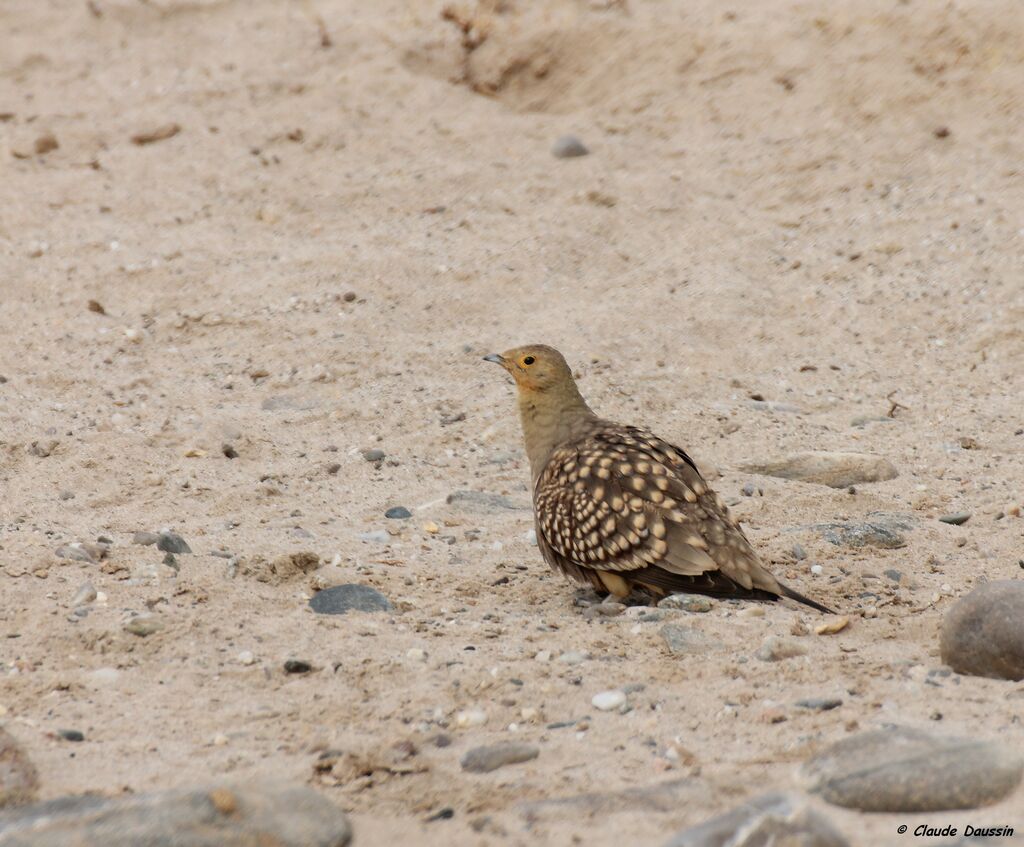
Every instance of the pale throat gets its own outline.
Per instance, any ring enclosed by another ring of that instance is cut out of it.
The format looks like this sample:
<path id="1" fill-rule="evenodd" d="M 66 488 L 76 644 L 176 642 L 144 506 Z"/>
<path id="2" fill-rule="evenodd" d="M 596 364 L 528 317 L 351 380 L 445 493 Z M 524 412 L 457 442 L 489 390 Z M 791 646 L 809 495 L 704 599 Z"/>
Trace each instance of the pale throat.
<path id="1" fill-rule="evenodd" d="M 532 480 L 536 482 L 553 450 L 562 443 L 583 433 L 596 416 L 573 385 L 573 391 L 561 391 L 556 394 L 543 391 L 524 389 L 518 390 L 518 401 L 526 452 L 530 463 Z"/>

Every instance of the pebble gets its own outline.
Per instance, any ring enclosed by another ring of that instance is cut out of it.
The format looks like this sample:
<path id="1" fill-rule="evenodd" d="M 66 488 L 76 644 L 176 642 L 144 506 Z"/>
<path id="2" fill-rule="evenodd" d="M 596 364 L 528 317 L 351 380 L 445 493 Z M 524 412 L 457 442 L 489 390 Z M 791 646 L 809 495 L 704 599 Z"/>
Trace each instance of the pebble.
<path id="1" fill-rule="evenodd" d="M 133 533 L 132 543 L 139 545 L 147 546 L 156 544 L 160 538 L 159 534 L 151 532 L 141 531 Z"/>
<path id="2" fill-rule="evenodd" d="M 289 659 L 284 662 L 283 667 L 286 674 L 305 674 L 312 671 L 312 666 L 308 661 L 297 659 Z"/>
<path id="3" fill-rule="evenodd" d="M 412 517 L 412 513 L 404 506 L 396 506 L 387 509 L 384 516 L 389 519 L 407 519 Z"/>
<path id="4" fill-rule="evenodd" d="M 675 655 L 686 655 L 701 654 L 711 651 L 721 649 L 723 645 L 698 630 L 678 624 L 666 624 L 658 631 L 670 652 Z"/>
<path id="5" fill-rule="evenodd" d="M 824 571 L 823 567 L 819 564 L 814 564 L 810 566 L 810 572 L 814 575 L 822 575 Z"/>
<path id="6" fill-rule="evenodd" d="M 37 795 L 39 784 L 37 770 L 21 746 L 12 735 L 0 726 L 0 808 L 31 802 Z"/>
<path id="7" fill-rule="evenodd" d="M 764 847 L 768 845 L 790 845 L 802 847 L 849 847 L 849 843 L 821 813 L 809 807 L 805 799 L 795 795 L 773 793 L 759 796 L 738 807 L 679 833 L 666 843 L 663 847 Z"/>
<path id="8" fill-rule="evenodd" d="M 809 698 L 796 701 L 795 705 L 800 708 L 818 711 L 829 711 L 839 707 L 844 703 L 840 698 Z"/>
<path id="9" fill-rule="evenodd" d="M 847 488 L 852 485 L 891 480 L 899 475 L 894 465 L 885 458 L 867 454 L 844 452 L 818 452 L 796 453 L 781 460 L 750 464 L 740 467 L 744 472 L 825 485 L 834 488 Z"/>
<path id="10" fill-rule="evenodd" d="M 158 539 L 156 543 L 157 549 L 163 552 L 173 554 L 191 554 L 192 551 L 190 547 L 181 536 L 169 530 L 164 530 L 159 533 Z"/>
<path id="11" fill-rule="evenodd" d="M 341 847 L 351 844 L 352 832 L 347 816 L 330 800 L 304 785 L 275 781 L 234 784 L 230 787 L 215 783 L 199 788 L 174 789 L 150 794 L 122 794 L 114 798 L 95 795 L 64 796 L 45 802 L 5 810 L 0 844 L 74 845 L 80 847 L 124 847 L 128 845 L 223 845 L 229 847 L 260 844 L 281 847 L 307 847 L 314 844 Z"/>
<path id="12" fill-rule="evenodd" d="M 358 584 L 342 584 L 318 592 L 309 600 L 309 605 L 315 613 L 335 615 L 344 614 L 350 611 L 374 612 L 391 610 L 391 604 L 385 596 L 369 586 Z"/>
<path id="13" fill-rule="evenodd" d="M 384 530 L 369 531 L 371 532 L 362 533 L 358 536 L 360 540 L 368 542 L 384 544 L 391 542 L 391 536 Z"/>
<path id="14" fill-rule="evenodd" d="M 1024 679 L 1024 580 L 998 580 L 981 585 L 959 600 L 948 610 L 943 621 L 940 638 L 941 660 L 959 673 L 999 679 L 1016 680 Z"/>
<path id="15" fill-rule="evenodd" d="M 248 666 L 254 664 L 256 660 L 255 656 L 252 651 L 245 650 L 240 652 L 237 657 L 239 663 Z"/>
<path id="16" fill-rule="evenodd" d="M 85 736 L 81 731 L 73 729 L 58 729 L 58 735 L 63 739 L 72 742 L 82 742 L 85 740 Z"/>
<path id="17" fill-rule="evenodd" d="M 558 656 L 557 661 L 571 666 L 574 665 L 580 664 L 590 659 L 590 654 L 582 651 L 567 651 Z"/>
<path id="18" fill-rule="evenodd" d="M 902 579 L 903 574 L 899 570 L 893 569 L 887 569 L 882 573 L 888 578 L 895 583 L 900 583 Z"/>
<path id="19" fill-rule="evenodd" d="M 593 696 L 591 700 L 592 706 L 601 711 L 608 711 L 619 710 L 627 704 L 627 696 L 622 690 L 607 690 L 599 693 Z"/>
<path id="20" fill-rule="evenodd" d="M 71 602 L 72 607 L 84 606 L 93 602 L 97 599 L 98 595 L 96 589 L 90 581 L 85 581 L 78 589 Z"/>
<path id="21" fill-rule="evenodd" d="M 426 660 L 428 654 L 422 648 L 410 648 L 406 653 L 406 657 L 411 660 L 421 662 Z"/>
<path id="22" fill-rule="evenodd" d="M 662 599 L 658 604 L 658 608 L 669 609 L 676 609 L 694 613 L 703 613 L 710 612 L 714 607 L 713 601 L 703 595 L 689 594 L 681 594 L 670 595 Z"/>
<path id="23" fill-rule="evenodd" d="M 868 516 L 869 520 L 862 522 L 850 522 L 819 524 L 805 527 L 819 532 L 826 540 L 835 545 L 855 548 L 874 547 L 885 549 L 897 549 L 905 546 L 907 542 L 903 532 L 914 528 L 910 519 L 901 516 L 875 513 Z"/>
<path id="24" fill-rule="evenodd" d="M 952 525 L 963 525 L 972 517 L 972 513 L 968 512 L 960 512 L 941 516 L 937 519 L 941 522 Z"/>
<path id="25" fill-rule="evenodd" d="M 96 560 L 90 552 L 88 548 L 79 542 L 59 547 L 55 552 L 58 557 L 76 561 L 80 561 L 95 564 Z"/>
<path id="26" fill-rule="evenodd" d="M 455 717 L 455 725 L 459 728 L 472 728 L 485 725 L 488 719 L 487 713 L 479 709 L 471 709 L 458 712 Z"/>
<path id="27" fill-rule="evenodd" d="M 743 486 L 741 493 L 747 497 L 752 497 L 757 490 L 753 483 L 748 483 Z"/>
<path id="28" fill-rule="evenodd" d="M 755 656 L 759 660 L 767 662 L 774 662 L 805 655 L 808 651 L 803 645 L 793 640 L 782 638 L 778 636 L 770 636 L 763 643 L 760 648 L 756 651 Z"/>
<path id="29" fill-rule="evenodd" d="M 522 763 L 537 758 L 539 754 L 539 748 L 530 744 L 513 742 L 477 747 L 466 752 L 460 760 L 461 767 L 465 771 L 475 773 L 487 773 L 507 765 Z"/>
<path id="30" fill-rule="evenodd" d="M 573 135 L 566 135 L 557 139 L 552 148 L 552 154 L 557 158 L 571 158 L 584 156 L 589 154 L 590 152 L 580 139 Z"/>
<path id="31" fill-rule="evenodd" d="M 834 805 L 871 812 L 921 813 L 974 808 L 999 801 L 1017 787 L 1024 771 L 1024 758 L 1009 745 L 962 738 L 945 738 L 907 727 L 890 727 L 855 734 L 835 743 L 805 763 L 802 772 L 809 790 Z"/>
<path id="32" fill-rule="evenodd" d="M 793 556 L 797 561 L 801 561 L 806 559 L 808 554 L 801 544 L 794 544 L 791 551 Z"/>
<path id="33" fill-rule="evenodd" d="M 369 462 L 375 462 L 382 461 L 386 456 L 385 452 L 378 448 L 362 450 L 362 457 Z"/>
<path id="34" fill-rule="evenodd" d="M 124 626 L 124 631 L 140 637 L 147 637 L 163 629 L 163 624 L 155 618 L 146 616 L 136 616 L 129 620 Z"/>

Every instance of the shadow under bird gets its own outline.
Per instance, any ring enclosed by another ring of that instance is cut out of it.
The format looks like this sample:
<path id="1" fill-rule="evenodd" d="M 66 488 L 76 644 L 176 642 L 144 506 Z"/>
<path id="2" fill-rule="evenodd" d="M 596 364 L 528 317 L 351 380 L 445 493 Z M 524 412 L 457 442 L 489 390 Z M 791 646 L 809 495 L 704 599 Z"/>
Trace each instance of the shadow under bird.
<path id="1" fill-rule="evenodd" d="M 618 424 L 598 417 L 583 400 L 563 355 L 546 345 L 530 345 L 483 357 L 502 366 L 515 380 L 525 446 L 531 469 L 537 540 L 545 561 L 554 569 L 603 593 L 625 598 L 635 587 L 655 597 L 676 593 L 698 593 L 712 596 L 773 601 L 785 596 L 824 613 L 833 611 L 782 584 L 763 565 L 720 497 L 709 488 L 689 455 L 643 428 Z"/>

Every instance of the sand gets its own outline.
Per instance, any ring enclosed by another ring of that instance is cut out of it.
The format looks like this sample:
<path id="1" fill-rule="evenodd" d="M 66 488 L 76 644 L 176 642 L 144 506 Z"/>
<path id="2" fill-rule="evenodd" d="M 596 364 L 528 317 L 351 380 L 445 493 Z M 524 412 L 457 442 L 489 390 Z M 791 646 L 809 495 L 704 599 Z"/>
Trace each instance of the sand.
<path id="1" fill-rule="evenodd" d="M 893 723 L 1020 744 L 1021 684 L 974 678 L 924 680 L 940 663 L 937 634 L 945 609 L 982 580 L 1022 576 L 1024 476 L 1024 235 L 1023 23 L 1016 0 L 834 3 L 822 0 L 465 3 L 443 19 L 441 2 L 5 2 L 0 10 L 0 615 L 3 721 L 37 764 L 45 799 L 71 792 L 117 793 L 270 776 L 310 783 L 352 814 L 357 843 L 651 845 L 769 788 L 800 789 L 799 763 L 849 732 Z M 850 617 L 842 633 L 817 636 L 818 615 L 802 608 L 718 603 L 705 615 L 593 617 L 530 544 L 529 479 L 508 378 L 480 356 L 534 340 L 559 346 L 579 370 L 581 390 L 602 415 L 647 425 L 718 469 L 715 484 L 777 575 Z M 883 455 L 899 477 L 846 490 L 753 475 L 738 468 L 808 449 Z M 860 520 L 877 511 L 913 520 L 899 549 L 837 547 L 808 525 Z M 394 612 L 318 617 L 306 605 L 316 587 L 353 582 L 374 586 L 392 601 Z M 463 773 L 458 760 L 470 747 L 505 740 L 537 745 L 539 757 L 486 774 Z M 816 804 L 856 844 L 897 844 L 900 815 L 862 815 Z M 529 801 L 646 788 L 681 779 L 669 803 L 611 800 L 523 810 Z M 244 563 L 308 550 L 322 558 L 320 570 L 261 582 Z M 986 810 L 923 816 L 922 823 L 1023 823 L 1021 792 Z M 723 646 L 703 655 L 671 656 L 658 630 L 666 622 L 693 626 Z M 194 549 L 172 568 L 131 534 L 170 527 Z M 771 634 L 800 641 L 807 655 L 767 664 L 753 654 Z M 111 539 L 109 556 L 96 564 L 57 558 L 61 544 Z M 595 693 L 633 684 L 628 714 L 594 710 Z M 321 752 L 340 749 L 355 764 L 338 779 L 313 773 Z M 511 508 L 445 500 L 463 489 L 505 495 Z M 87 579 L 102 595 L 84 618 L 72 614 L 71 599 Z M 551 145 L 571 132 L 591 155 L 558 160 Z M 124 631 L 125 620 L 147 612 L 162 628 L 146 638 Z M 840 697 L 843 706 L 823 713 L 794 707 L 802 697 Z M 312 673 L 285 675 L 286 659 L 308 660 Z M 483 711 L 483 725 L 457 726 L 457 713 Z M 959 528 L 936 520 L 957 510 L 973 513 Z M 80 729 L 84 744 L 59 739 L 62 728 Z M 384 519 L 399 504 L 412 519 Z"/>

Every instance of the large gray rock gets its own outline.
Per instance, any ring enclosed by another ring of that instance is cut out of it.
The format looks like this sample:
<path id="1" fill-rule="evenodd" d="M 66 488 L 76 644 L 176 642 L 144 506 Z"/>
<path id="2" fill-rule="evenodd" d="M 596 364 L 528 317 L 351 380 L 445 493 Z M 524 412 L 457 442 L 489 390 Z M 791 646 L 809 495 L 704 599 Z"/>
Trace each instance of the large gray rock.
<path id="1" fill-rule="evenodd" d="M 27 755 L 14 738 L 0 727 L 0 808 L 30 802 L 35 799 L 38 788 L 38 777 L 36 769 Z"/>
<path id="2" fill-rule="evenodd" d="M 1005 745 L 959 738 L 941 738 L 912 728 L 896 727 L 859 733 L 837 742 L 805 763 L 802 769 L 810 790 L 834 805 L 874 812 L 929 812 L 958 809 L 972 809 L 999 801 L 1017 787 L 1024 770 L 1024 759 Z"/>
<path id="3" fill-rule="evenodd" d="M 217 787 L 199 790 L 177 790 L 115 798 L 90 796 L 68 797 L 0 812 L 0 847 L 140 847 L 260 847 L 266 845 L 284 847 L 346 847 L 353 837 L 347 815 L 325 798 L 305 786 L 255 785 L 240 787 Z"/>
<path id="4" fill-rule="evenodd" d="M 956 603 L 947 613 L 943 622 L 940 639 L 942 661 L 959 673 L 995 678 L 1014 680 L 1024 679 L 1024 580 L 1000 580 L 979 586 Z"/>
<path id="5" fill-rule="evenodd" d="M 391 604 L 385 596 L 371 587 L 359 584 L 342 584 L 319 591 L 309 601 L 310 608 L 318 614 L 339 615 L 351 611 L 374 612 L 392 610 Z"/>
<path id="6" fill-rule="evenodd" d="M 667 843 L 664 847 L 848 847 L 848 841 L 837 832 L 823 815 L 809 808 L 806 802 L 797 797 L 783 794 L 767 794 L 753 799 L 739 807 L 679 833 Z"/>
<path id="7" fill-rule="evenodd" d="M 741 469 L 746 472 L 825 485 L 835 488 L 844 488 L 857 484 L 890 480 L 898 477 L 898 472 L 894 465 L 885 458 L 867 454 L 840 452 L 804 452 L 775 461 L 743 465 Z"/>

